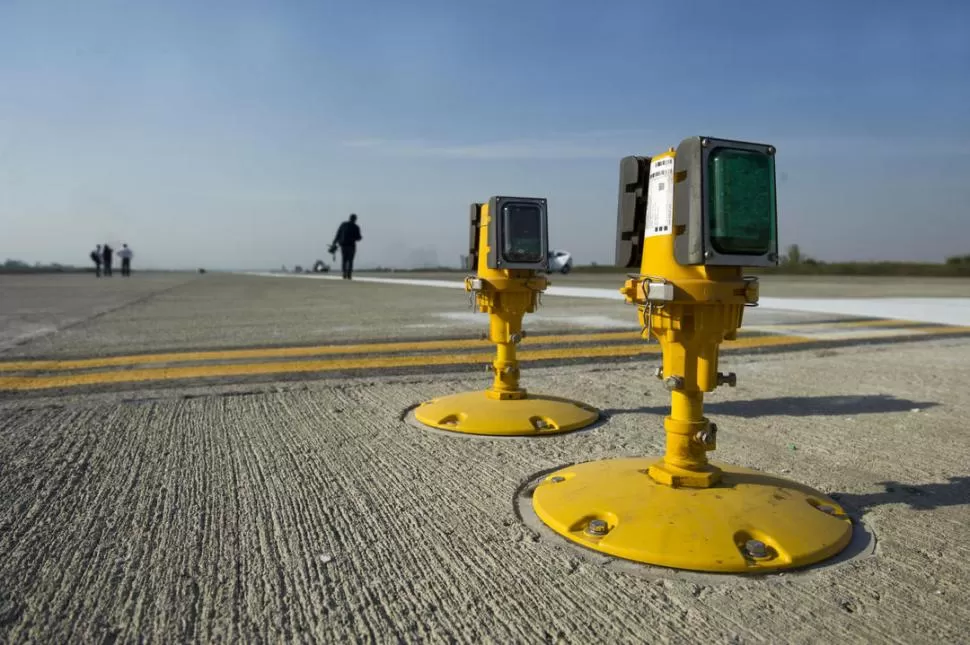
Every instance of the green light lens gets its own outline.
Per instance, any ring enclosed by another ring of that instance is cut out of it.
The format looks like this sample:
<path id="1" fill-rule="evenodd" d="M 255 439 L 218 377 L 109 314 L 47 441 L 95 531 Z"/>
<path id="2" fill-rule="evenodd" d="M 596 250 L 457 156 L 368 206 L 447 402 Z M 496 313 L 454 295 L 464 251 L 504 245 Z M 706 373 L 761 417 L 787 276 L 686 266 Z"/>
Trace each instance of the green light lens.
<path id="1" fill-rule="evenodd" d="M 755 151 L 725 148 L 713 150 L 708 158 L 708 222 L 711 244 L 718 253 L 737 255 L 763 255 L 770 251 L 775 238 L 776 206 L 774 157 Z"/>
<path id="2" fill-rule="evenodd" d="M 503 210 L 504 226 L 504 243 L 503 254 L 506 261 L 520 263 L 538 263 L 543 260 L 542 227 L 542 213 L 540 208 L 537 204 L 523 203 L 512 203 L 504 206 Z"/>

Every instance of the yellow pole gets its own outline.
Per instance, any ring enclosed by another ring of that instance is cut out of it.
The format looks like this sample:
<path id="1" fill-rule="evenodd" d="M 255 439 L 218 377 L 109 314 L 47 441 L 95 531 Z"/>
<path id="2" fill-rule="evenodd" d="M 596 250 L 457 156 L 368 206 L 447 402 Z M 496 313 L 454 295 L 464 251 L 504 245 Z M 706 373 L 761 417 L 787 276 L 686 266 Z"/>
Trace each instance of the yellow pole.
<path id="1" fill-rule="evenodd" d="M 639 304 L 641 323 L 662 346 L 664 383 L 672 394 L 670 415 L 665 418 L 666 456 L 650 468 L 649 473 L 654 480 L 664 485 L 703 488 L 712 486 L 720 480 L 721 471 L 707 461 L 706 452 L 715 449 L 715 429 L 703 415 L 703 393 L 717 388 L 718 345 L 727 337 L 732 337 L 740 323 L 745 299 L 745 288 L 740 267 L 683 266 L 676 261 L 674 250 L 674 240 L 679 231 L 673 230 L 659 234 L 647 235 L 644 240 L 640 277 L 628 281 L 622 290 L 628 300 Z M 659 279 L 673 286 L 673 300 L 648 304 L 644 289 Z M 663 199 L 672 199 L 669 187 L 665 192 L 650 195 L 664 208 Z M 674 149 L 653 157 L 653 162 L 675 158 Z M 685 177 L 674 177 L 671 166 L 663 164 L 671 169 L 668 181 L 682 182 Z"/>
<path id="2" fill-rule="evenodd" d="M 664 426 L 666 431 L 666 447 L 664 462 L 673 467 L 696 471 L 702 471 L 709 466 L 705 445 L 702 441 L 703 433 L 708 430 L 708 423 L 703 414 L 703 393 L 698 391 L 690 392 L 674 391 L 672 395 L 671 413 L 665 420 Z"/>
<path id="3" fill-rule="evenodd" d="M 523 398 L 527 395 L 519 386 L 519 370 L 515 345 L 510 342 L 497 342 L 496 347 L 496 357 L 492 365 L 494 373 L 494 380 L 492 386 L 488 393 L 491 398 Z"/>
<path id="4" fill-rule="evenodd" d="M 525 399 L 528 393 L 519 384 L 520 371 L 516 354 L 516 345 L 522 338 L 522 321 L 525 314 L 536 310 L 537 290 L 545 289 L 546 279 L 533 276 L 531 272 L 522 270 L 506 270 L 489 268 L 486 260 L 489 250 L 487 227 L 492 225 L 493 214 L 489 210 L 489 204 L 484 204 L 481 209 L 481 225 L 479 233 L 479 255 L 477 275 L 488 285 L 477 297 L 478 310 L 489 313 L 489 340 L 496 344 L 496 357 L 492 364 L 494 374 L 493 385 L 485 391 L 488 397 L 494 399 Z"/>

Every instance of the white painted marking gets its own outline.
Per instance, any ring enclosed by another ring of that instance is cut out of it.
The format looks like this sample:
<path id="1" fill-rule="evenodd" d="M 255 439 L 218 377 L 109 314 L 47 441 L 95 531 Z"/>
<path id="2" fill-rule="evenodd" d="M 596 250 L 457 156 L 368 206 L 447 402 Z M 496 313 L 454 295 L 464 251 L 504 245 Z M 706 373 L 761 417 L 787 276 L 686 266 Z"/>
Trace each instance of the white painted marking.
<path id="1" fill-rule="evenodd" d="M 970 298 L 835 298 L 831 299 L 811 298 L 780 298 L 768 297 L 759 299 L 759 308 L 834 314 L 840 315 L 892 319 L 961 326 L 970 325 Z"/>
<path id="2" fill-rule="evenodd" d="M 353 282 L 362 282 L 392 284 L 400 284 L 416 286 L 420 286 L 464 289 L 464 281 L 427 280 L 404 278 L 382 278 L 366 277 L 353 277 Z M 257 272 L 248 272 L 247 275 L 280 278 L 302 278 L 328 280 L 342 280 L 342 276 L 330 274 L 309 274 Z"/>
<path id="3" fill-rule="evenodd" d="M 769 326 L 744 326 L 743 329 L 750 332 L 763 332 L 773 334 L 808 337 L 823 340 L 838 340 L 903 337 L 924 334 L 925 330 L 918 328 L 902 328 L 896 329 L 881 327 L 854 327 L 850 329 L 840 329 L 813 325 L 788 326 L 773 325 Z"/>
<path id="4" fill-rule="evenodd" d="M 758 308 L 851 316 L 906 320 L 910 321 L 963 326 L 970 325 L 970 298 L 791 298 L 761 297 Z M 550 286 L 543 295 L 614 300 L 623 300 L 618 284 L 616 289 Z M 354 281 L 376 283 L 463 289 L 465 284 L 460 281 L 430 280 L 398 278 L 360 277 Z M 341 276 L 321 274 L 283 274 L 255 272 L 248 275 L 282 278 L 306 278 L 340 280 Z"/>
<path id="5" fill-rule="evenodd" d="M 532 327 L 546 323 L 552 323 L 557 326 L 569 326 L 596 329 L 610 329 L 633 330 L 640 329 L 634 317 L 632 322 L 628 320 L 622 320 L 603 315 L 553 316 L 537 313 L 527 315 L 527 326 Z M 487 316 L 481 313 L 471 312 L 444 312 L 432 314 L 449 321 L 473 325 L 480 325 L 487 324 Z"/>

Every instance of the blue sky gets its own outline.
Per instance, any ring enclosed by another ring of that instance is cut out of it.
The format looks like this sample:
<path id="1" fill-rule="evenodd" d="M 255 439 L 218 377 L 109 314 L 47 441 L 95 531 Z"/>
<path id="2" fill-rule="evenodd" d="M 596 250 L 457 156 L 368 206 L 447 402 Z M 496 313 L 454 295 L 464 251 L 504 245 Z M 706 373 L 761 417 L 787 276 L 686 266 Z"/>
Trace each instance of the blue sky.
<path id="1" fill-rule="evenodd" d="M 749 2 L 346 2 L 60 2 L 0 0 L 0 258 L 83 263 L 90 248 L 100 241 L 128 242 L 136 251 L 136 266 L 238 268 L 292 266 L 323 257 L 337 225 L 353 210 L 363 229 L 358 265 L 454 263 L 465 250 L 467 205 L 500 193 L 549 198 L 551 244 L 573 251 L 579 263 L 612 261 L 618 161 L 625 154 L 655 154 L 694 134 L 770 142 L 778 147 L 780 243 L 799 243 L 805 253 L 823 259 L 937 260 L 970 251 L 970 4 L 944 3 Z"/>

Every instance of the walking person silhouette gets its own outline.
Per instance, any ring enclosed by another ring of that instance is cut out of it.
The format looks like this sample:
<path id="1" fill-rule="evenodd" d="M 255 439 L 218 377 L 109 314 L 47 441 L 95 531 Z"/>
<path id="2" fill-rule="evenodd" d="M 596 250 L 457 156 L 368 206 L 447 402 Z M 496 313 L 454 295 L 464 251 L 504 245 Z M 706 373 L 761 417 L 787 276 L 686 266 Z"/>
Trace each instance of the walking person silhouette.
<path id="1" fill-rule="evenodd" d="M 331 254 L 339 244 L 340 252 L 341 250 L 343 278 L 348 280 L 352 279 L 353 264 L 356 251 L 356 243 L 362 240 L 360 228 L 356 223 L 357 218 L 357 214 L 351 214 L 348 221 L 343 222 L 339 227 L 330 248 Z"/>

